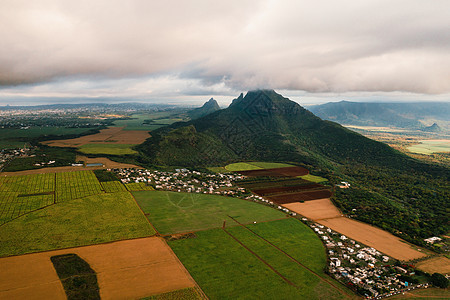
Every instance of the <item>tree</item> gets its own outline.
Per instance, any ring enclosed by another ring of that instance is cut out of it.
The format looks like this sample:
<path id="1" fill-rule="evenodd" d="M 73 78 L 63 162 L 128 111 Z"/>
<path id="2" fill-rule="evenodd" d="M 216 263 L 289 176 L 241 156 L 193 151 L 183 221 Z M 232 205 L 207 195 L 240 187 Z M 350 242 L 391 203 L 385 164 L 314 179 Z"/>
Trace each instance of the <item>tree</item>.
<path id="1" fill-rule="evenodd" d="M 443 275 L 439 273 L 433 273 L 431 277 L 431 283 L 436 286 L 442 288 L 447 288 L 449 283 L 449 280 Z"/>

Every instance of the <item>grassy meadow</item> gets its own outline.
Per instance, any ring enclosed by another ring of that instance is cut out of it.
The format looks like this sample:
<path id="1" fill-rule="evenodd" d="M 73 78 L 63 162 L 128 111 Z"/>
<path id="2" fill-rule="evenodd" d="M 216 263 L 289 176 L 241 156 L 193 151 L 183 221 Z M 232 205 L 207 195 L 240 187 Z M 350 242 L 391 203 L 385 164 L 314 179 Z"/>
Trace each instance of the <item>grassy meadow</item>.
<path id="1" fill-rule="evenodd" d="M 228 215 L 243 223 L 248 223 L 279 219 L 286 216 L 284 213 L 269 207 L 237 198 L 205 194 L 181 193 L 162 191 L 142 191 L 140 192 L 133 192 L 134 197 L 150 221 L 161 234 L 169 234 L 209 229 L 212 228 L 222 227 L 224 220 L 228 224 L 235 225 Z"/>
<path id="2" fill-rule="evenodd" d="M 291 259 L 278 249 L 243 227 L 239 226 L 225 229 L 230 233 L 249 249 L 247 249 L 221 229 L 215 229 L 197 232 L 195 238 L 169 241 L 169 244 L 193 277 L 210 299 L 343 299 L 342 288 L 337 289 L 328 283 L 338 284 L 330 279 L 322 280 L 326 276 L 322 271 L 326 260 L 325 251 L 320 241 L 307 226 L 294 219 L 287 219 L 254 224 L 248 227 L 301 262 L 306 262 L 313 258 L 308 267 L 315 271 L 317 275 Z M 293 284 L 286 282 L 281 276 Z"/>

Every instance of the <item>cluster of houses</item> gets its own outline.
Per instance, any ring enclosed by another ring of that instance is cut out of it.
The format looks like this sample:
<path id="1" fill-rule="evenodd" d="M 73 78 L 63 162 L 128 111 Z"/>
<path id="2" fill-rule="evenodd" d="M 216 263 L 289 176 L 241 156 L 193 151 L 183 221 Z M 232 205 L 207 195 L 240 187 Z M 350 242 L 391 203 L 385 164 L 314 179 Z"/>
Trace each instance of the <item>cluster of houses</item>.
<path id="1" fill-rule="evenodd" d="M 0 149 L 0 171 L 2 170 L 4 165 L 11 160 L 18 157 L 24 157 L 29 156 L 31 149 L 29 148 L 22 148 L 20 149 Z"/>
<path id="2" fill-rule="evenodd" d="M 416 274 L 413 266 L 405 265 L 400 266 L 388 256 L 384 255 L 375 249 L 361 244 L 318 223 L 310 223 L 309 225 L 323 241 L 327 249 L 329 258 L 328 265 L 328 272 L 338 280 L 357 291 L 368 298 L 375 299 L 391 296 L 406 290 L 423 286 L 406 281 Z"/>
<path id="3" fill-rule="evenodd" d="M 112 169 L 119 177 L 123 183 L 139 182 L 143 182 L 153 186 L 157 190 L 164 190 L 178 192 L 213 194 L 231 196 L 241 196 L 249 193 L 246 190 L 233 184 L 234 181 L 244 178 L 240 175 L 228 174 L 208 174 L 196 171 L 192 171 L 187 169 L 176 169 L 175 172 L 157 171 L 130 169 Z"/>

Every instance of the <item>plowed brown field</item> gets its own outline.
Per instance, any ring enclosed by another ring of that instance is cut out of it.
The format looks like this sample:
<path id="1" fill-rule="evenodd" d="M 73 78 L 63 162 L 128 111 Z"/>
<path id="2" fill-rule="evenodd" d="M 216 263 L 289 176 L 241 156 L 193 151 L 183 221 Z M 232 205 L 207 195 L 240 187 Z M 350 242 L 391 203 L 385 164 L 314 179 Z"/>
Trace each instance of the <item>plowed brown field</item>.
<path id="1" fill-rule="evenodd" d="M 285 204 L 283 206 L 306 217 L 310 219 L 315 220 L 326 218 L 333 218 L 342 216 L 338 209 L 333 204 L 330 199 L 318 199 L 320 200 L 309 201 L 302 203 L 297 202 Z"/>
<path id="2" fill-rule="evenodd" d="M 83 145 L 92 143 L 99 144 L 140 144 L 144 142 L 151 135 L 146 131 L 124 131 L 122 127 L 111 127 L 102 130 L 96 134 L 79 137 L 74 139 L 57 140 L 46 141 L 42 143 L 50 146 L 65 147 L 79 147 Z"/>
<path id="3" fill-rule="evenodd" d="M 51 256 L 67 253 L 76 253 L 83 259 L 96 271 L 102 299 L 136 299 L 152 295 L 195 286 L 195 282 L 163 239 L 156 237 L 146 238 L 61 250 L 4 258 L 0 258 L 0 299 L 65 299 L 65 294 L 62 286 L 50 260 Z"/>
<path id="4" fill-rule="evenodd" d="M 443 274 L 449 274 L 450 272 L 450 261 L 448 258 L 444 257 L 434 257 L 421 262 L 417 263 L 416 267 L 422 270 L 431 274 L 435 273 L 435 272 Z"/>
<path id="5" fill-rule="evenodd" d="M 261 176 L 282 177 L 292 177 L 301 176 L 309 174 L 309 172 L 307 169 L 300 167 L 285 167 L 283 168 L 262 169 L 254 170 L 242 171 L 238 171 L 238 173 L 242 174 L 242 175 L 254 177 Z"/>
<path id="6" fill-rule="evenodd" d="M 303 203 L 296 203 L 282 204 L 287 208 L 334 230 L 351 238 L 399 260 L 410 260 L 426 256 L 427 255 L 417 250 L 419 247 L 412 246 L 401 239 L 393 235 L 388 232 L 378 228 L 343 216 L 329 199 L 322 199 L 320 200 L 314 200 Z"/>

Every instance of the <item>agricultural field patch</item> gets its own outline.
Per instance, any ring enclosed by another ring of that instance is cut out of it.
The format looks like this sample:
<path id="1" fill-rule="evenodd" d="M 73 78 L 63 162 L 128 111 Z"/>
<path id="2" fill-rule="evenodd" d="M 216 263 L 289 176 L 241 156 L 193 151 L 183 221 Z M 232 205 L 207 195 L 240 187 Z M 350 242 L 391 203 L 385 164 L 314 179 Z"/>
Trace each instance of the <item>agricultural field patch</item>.
<path id="1" fill-rule="evenodd" d="M 76 135 L 84 133 L 95 128 L 68 128 L 60 126 L 43 127 L 35 126 L 27 129 L 11 128 L 0 128 L 0 149 L 15 148 L 22 147 L 26 144 L 32 139 L 43 136 L 47 136 Z"/>
<path id="2" fill-rule="evenodd" d="M 231 172 L 243 171 L 250 170 L 256 170 L 263 169 L 263 168 L 256 166 L 252 164 L 243 162 L 238 162 L 240 163 L 233 163 L 226 166 L 225 165 L 225 169 Z"/>
<path id="3" fill-rule="evenodd" d="M 150 136 L 148 132 L 142 131 L 124 131 L 124 127 L 109 127 L 109 128 L 100 130 L 100 132 L 96 134 L 88 135 L 73 139 L 59 140 L 52 140 L 43 142 L 43 144 L 51 146 L 60 147 L 80 147 L 87 144 L 104 144 L 108 145 L 117 144 L 139 144 L 145 141 Z"/>
<path id="4" fill-rule="evenodd" d="M 0 299 L 67 299 L 61 284 L 51 262 L 49 257 L 74 253 L 86 261 L 97 274 L 97 279 L 100 290 L 100 299 L 139 299 L 150 296 L 194 287 L 195 283 L 186 270 L 165 242 L 161 238 L 151 237 L 90 246 L 30 254 L 28 255 L 0 258 L 2 269 L 0 273 Z M 89 299 L 86 297 L 81 297 L 77 299 Z"/>
<path id="5" fill-rule="evenodd" d="M 337 217 L 339 218 L 322 219 L 317 221 L 317 222 L 366 245 L 372 247 L 385 254 L 399 260 L 406 261 L 419 258 L 426 256 L 426 254 L 422 252 L 424 250 L 419 251 L 417 246 L 410 245 L 403 240 L 393 235 L 388 232 L 373 226 L 344 217 Z"/>
<path id="6" fill-rule="evenodd" d="M 128 191 L 154 191 L 154 188 L 151 186 L 147 185 L 143 182 L 139 182 L 137 183 L 126 183 L 125 186 Z"/>
<path id="7" fill-rule="evenodd" d="M 309 174 L 309 172 L 307 169 L 300 167 L 283 167 L 283 168 L 261 169 L 242 171 L 237 171 L 241 174 L 246 176 L 255 177 L 263 176 L 276 177 L 292 177 L 301 176 Z"/>
<path id="8" fill-rule="evenodd" d="M 127 191 L 127 189 L 121 182 L 117 181 L 110 181 L 106 182 L 101 182 L 101 185 L 105 192 L 108 193 L 113 193 Z"/>
<path id="9" fill-rule="evenodd" d="M 313 191 L 309 191 L 287 194 L 275 195 L 271 195 L 268 199 L 278 204 L 284 204 L 288 203 L 308 201 L 327 198 L 331 197 L 332 194 L 330 190 L 326 189 L 320 189 L 322 190 Z"/>
<path id="10" fill-rule="evenodd" d="M 169 125 L 175 122 L 182 121 L 183 119 L 176 117 L 171 117 L 174 115 L 174 111 L 169 112 L 158 112 L 150 113 L 132 114 L 130 119 L 122 120 L 118 120 L 114 122 L 114 126 L 124 127 L 124 131 L 151 131 L 161 127 Z"/>
<path id="11" fill-rule="evenodd" d="M 56 186 L 55 190 L 57 202 L 69 200 L 93 195 L 103 193 L 102 187 L 97 179 L 95 175 L 92 171 L 76 171 L 72 172 L 67 172 L 52 174 L 56 176 Z"/>
<path id="12" fill-rule="evenodd" d="M 415 265 L 419 269 L 429 273 L 430 274 L 437 273 L 446 274 L 450 274 L 450 259 L 444 256 L 437 256 L 439 257 L 434 257 L 420 262 Z"/>
<path id="13" fill-rule="evenodd" d="M 318 199 L 320 200 L 308 201 L 301 203 L 297 202 L 284 204 L 282 205 L 292 211 L 304 216 L 310 219 L 315 220 L 331 218 L 340 217 L 342 216 L 341 212 L 334 205 L 330 199 Z"/>
<path id="14" fill-rule="evenodd" d="M 266 206 L 252 202 L 236 198 L 214 195 L 205 194 L 183 193 L 160 191 L 153 191 L 151 192 L 133 192 L 135 199 L 150 221 L 161 234 L 170 234 L 222 227 L 224 220 L 228 224 L 230 221 L 229 215 L 235 218 L 240 222 L 245 223 L 258 222 L 278 219 L 286 217 L 284 213 Z"/>
<path id="15" fill-rule="evenodd" d="M 165 293 L 152 296 L 144 298 L 140 300 L 198 300 L 203 299 L 200 294 L 197 290 L 196 288 L 187 288 L 179 290 Z"/>
<path id="16" fill-rule="evenodd" d="M 87 154 L 95 154 L 116 155 L 128 155 L 135 154 L 138 152 L 132 149 L 132 147 L 136 145 L 134 144 L 87 144 L 83 145 L 78 148 L 80 152 Z"/>
<path id="17" fill-rule="evenodd" d="M 435 153 L 450 152 L 450 140 L 446 139 L 441 139 L 439 140 L 421 140 L 419 141 L 420 143 L 408 147 L 407 150 L 410 152 L 429 155 L 430 154 Z"/>
<path id="18" fill-rule="evenodd" d="M 27 253 L 94 244 L 141 237 L 152 236 L 155 232 L 142 213 L 131 195 L 127 191 L 118 193 L 105 193 L 68 201 L 63 201 L 41 210 L 34 211 L 0 226 L 0 239 L 2 243 L 0 250 L 0 256 L 18 255 Z"/>
<path id="19" fill-rule="evenodd" d="M 327 179 L 319 176 L 308 174 L 306 175 L 300 176 L 300 178 L 301 178 L 308 181 L 316 183 L 321 183 L 326 182 L 329 180 Z"/>
<path id="20" fill-rule="evenodd" d="M 338 299 L 345 298 L 344 289 L 337 283 L 326 277 L 321 270 L 325 265 L 326 258 L 324 249 L 319 239 L 304 224 L 292 219 L 253 224 L 248 227 L 262 237 L 260 237 L 240 226 L 224 229 L 214 229 L 195 233 L 197 238 L 170 241 L 169 244 L 193 277 L 210 299 Z M 312 268 L 304 266 L 297 258 L 309 261 Z M 316 274 L 314 268 L 321 272 Z"/>

